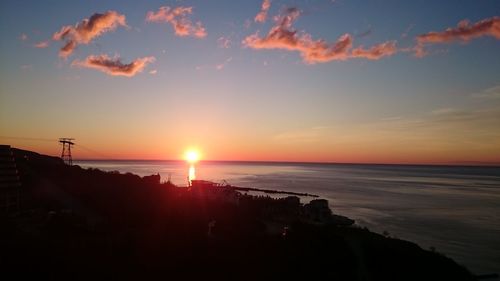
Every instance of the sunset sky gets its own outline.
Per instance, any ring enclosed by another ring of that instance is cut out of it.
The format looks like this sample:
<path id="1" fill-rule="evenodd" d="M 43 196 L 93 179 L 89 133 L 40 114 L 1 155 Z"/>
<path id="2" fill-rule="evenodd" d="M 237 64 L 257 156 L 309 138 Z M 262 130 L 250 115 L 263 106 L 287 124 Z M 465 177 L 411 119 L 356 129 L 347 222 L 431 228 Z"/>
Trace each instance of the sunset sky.
<path id="1" fill-rule="evenodd" d="M 188 148 L 199 149 L 202 159 L 383 163 L 449 163 L 500 162 L 500 0 L 443 1 L 362 0 L 180 1 L 0 1 L 0 143 L 53 155 L 60 154 L 59 137 L 75 137 L 74 158 L 180 159 Z"/>

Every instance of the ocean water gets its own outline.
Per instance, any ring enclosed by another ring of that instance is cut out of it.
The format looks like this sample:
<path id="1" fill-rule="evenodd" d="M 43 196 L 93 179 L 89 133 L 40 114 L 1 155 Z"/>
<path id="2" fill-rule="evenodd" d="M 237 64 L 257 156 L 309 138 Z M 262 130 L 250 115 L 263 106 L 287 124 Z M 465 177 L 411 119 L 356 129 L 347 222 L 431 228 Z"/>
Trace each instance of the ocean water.
<path id="1" fill-rule="evenodd" d="M 195 175 L 197 179 L 211 180 L 217 182 L 225 180 L 232 185 L 312 193 L 329 200 L 333 212 L 355 219 L 357 224 L 379 233 L 387 231 L 391 236 L 414 242 L 427 249 L 431 247 L 460 263 L 476 274 L 493 273 L 500 273 L 500 167 L 420 166 L 400 165 L 312 164 L 237 162 L 200 162 L 195 165 Z M 77 165 L 111 171 L 130 172 L 141 176 L 159 173 L 164 181 L 170 177 L 175 184 L 186 186 L 190 168 L 186 163 L 178 161 L 103 161 L 74 161 Z M 302 202 L 307 202 L 308 198 L 301 198 Z"/>

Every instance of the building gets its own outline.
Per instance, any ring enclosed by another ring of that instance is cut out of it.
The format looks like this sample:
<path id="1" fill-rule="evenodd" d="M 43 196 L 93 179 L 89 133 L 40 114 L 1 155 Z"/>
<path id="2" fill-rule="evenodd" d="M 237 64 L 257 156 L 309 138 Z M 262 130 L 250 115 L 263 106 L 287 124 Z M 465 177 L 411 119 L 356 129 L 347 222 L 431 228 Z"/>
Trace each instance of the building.
<path id="1" fill-rule="evenodd" d="M 332 216 L 332 212 L 330 208 L 329 209 L 329 204 L 327 200 L 323 199 L 316 199 L 311 201 L 307 204 L 304 207 L 304 214 L 306 218 L 312 221 L 317 222 L 325 223 L 330 221 Z"/>
<path id="2" fill-rule="evenodd" d="M 4 213 L 7 212 L 15 212 L 19 210 L 20 192 L 21 184 L 16 164 L 13 153 L 9 145 L 0 145 L 0 212 Z"/>

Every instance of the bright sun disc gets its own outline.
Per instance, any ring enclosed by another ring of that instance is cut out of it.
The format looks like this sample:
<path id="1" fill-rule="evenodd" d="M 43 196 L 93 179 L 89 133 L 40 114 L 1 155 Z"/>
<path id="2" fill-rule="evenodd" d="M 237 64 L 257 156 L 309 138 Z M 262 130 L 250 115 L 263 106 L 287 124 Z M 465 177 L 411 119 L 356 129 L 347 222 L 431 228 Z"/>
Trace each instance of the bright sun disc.
<path id="1" fill-rule="evenodd" d="M 186 161 L 188 161 L 190 163 L 194 163 L 198 161 L 199 160 L 199 156 L 198 152 L 193 150 L 190 150 L 186 152 L 185 157 Z"/>

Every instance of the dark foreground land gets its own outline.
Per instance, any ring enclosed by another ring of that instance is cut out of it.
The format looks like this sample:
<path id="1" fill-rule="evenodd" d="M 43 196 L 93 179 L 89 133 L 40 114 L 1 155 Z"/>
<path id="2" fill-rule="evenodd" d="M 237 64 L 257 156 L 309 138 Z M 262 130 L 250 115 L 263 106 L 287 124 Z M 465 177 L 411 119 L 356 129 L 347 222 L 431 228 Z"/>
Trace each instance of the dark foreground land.
<path id="1" fill-rule="evenodd" d="M 159 177 L 153 176 L 141 178 L 131 174 L 108 173 L 97 170 L 64 165 L 60 159 L 13 149 L 22 182 L 21 207 L 20 212 L 3 214 L 0 218 L 0 267 L 3 280 L 142 280 L 154 279 L 171 280 L 181 279 L 228 280 L 444 280 L 475 280 L 468 271 L 443 255 L 422 249 L 413 243 L 386 237 L 360 228 L 339 223 L 323 223 L 303 218 L 303 208 L 295 208 L 292 200 L 279 200 L 242 196 L 237 205 L 231 200 L 214 199 L 179 188 L 167 183 L 159 183 Z"/>

